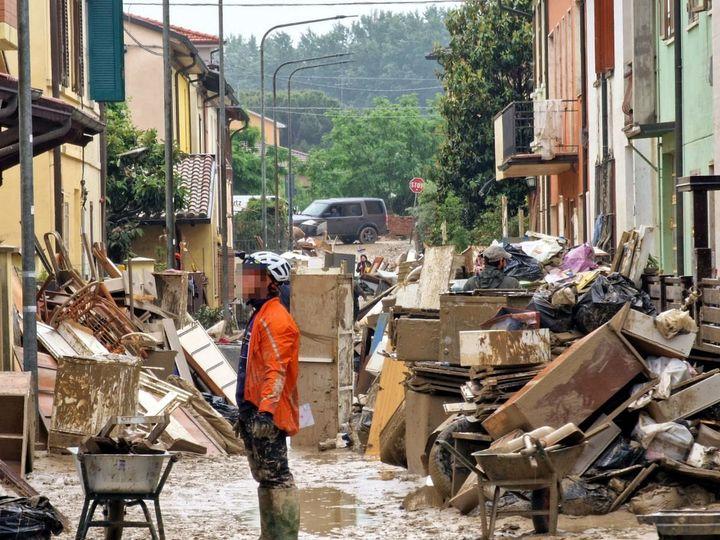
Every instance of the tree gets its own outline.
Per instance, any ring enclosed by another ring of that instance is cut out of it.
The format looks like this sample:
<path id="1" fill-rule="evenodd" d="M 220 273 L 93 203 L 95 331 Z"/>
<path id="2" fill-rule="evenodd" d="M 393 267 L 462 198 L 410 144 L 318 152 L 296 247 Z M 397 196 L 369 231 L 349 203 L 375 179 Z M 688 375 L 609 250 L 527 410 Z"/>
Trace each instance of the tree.
<path id="1" fill-rule="evenodd" d="M 488 211 L 494 199 L 487 197 L 491 191 L 508 194 L 511 209 L 521 204 L 528 190 L 524 182 L 495 182 L 495 169 L 493 120 L 495 115 L 511 102 L 529 99 L 532 88 L 532 25 L 530 20 L 502 10 L 495 1 L 470 0 L 458 8 L 449 12 L 445 20 L 450 36 L 449 47 L 437 49 L 438 61 L 444 69 L 440 77 L 446 92 L 440 101 L 440 110 L 445 120 L 445 140 L 439 151 L 437 176 L 440 201 L 456 195 L 463 201 L 462 225 L 470 230 L 477 226 L 483 213 Z M 505 3 L 510 7 L 525 11 L 531 11 L 531 0 L 513 0 Z"/>
<path id="2" fill-rule="evenodd" d="M 278 88 L 277 103 L 278 111 L 274 113 L 272 109 L 272 93 L 266 94 L 266 112 L 269 117 L 274 118 L 286 126 L 291 125 L 292 131 L 292 145 L 294 149 L 307 152 L 313 147 L 321 143 L 323 135 L 330 131 L 332 124 L 326 113 L 339 108 L 340 102 L 317 90 L 309 90 L 291 91 L 291 105 L 292 109 L 288 109 L 286 84 L 281 84 L 282 88 Z M 246 92 L 240 95 L 240 99 L 244 106 L 253 110 L 260 110 L 260 92 Z M 280 130 L 280 145 L 287 147 L 290 135 L 287 127 Z M 288 123 L 288 116 L 291 112 L 292 116 L 292 123 Z"/>
<path id="3" fill-rule="evenodd" d="M 107 192 L 108 250 L 110 258 L 121 262 L 131 255 L 132 242 L 142 236 L 141 219 L 160 215 L 164 211 L 165 202 L 164 144 L 158 141 L 155 130 L 142 131 L 133 126 L 128 106 L 124 103 L 114 103 L 107 106 Z M 175 208 L 184 208 L 186 203 L 186 191 L 181 184 L 179 175 L 174 175 L 174 200 Z M 177 163 L 181 156 L 176 147 L 173 156 L 173 164 Z"/>
<path id="4" fill-rule="evenodd" d="M 415 176 L 422 175 L 431 168 L 439 140 L 437 117 L 423 115 L 416 96 L 403 96 L 394 103 L 384 98 L 377 98 L 373 108 L 364 111 L 342 110 L 328 114 L 334 124 L 331 132 L 324 138 L 323 147 L 310 153 L 306 170 L 310 180 L 310 194 L 315 198 L 347 196 L 371 196 L 383 198 L 395 213 L 405 213 L 413 203 L 414 195 L 409 191 L 408 182 Z"/>

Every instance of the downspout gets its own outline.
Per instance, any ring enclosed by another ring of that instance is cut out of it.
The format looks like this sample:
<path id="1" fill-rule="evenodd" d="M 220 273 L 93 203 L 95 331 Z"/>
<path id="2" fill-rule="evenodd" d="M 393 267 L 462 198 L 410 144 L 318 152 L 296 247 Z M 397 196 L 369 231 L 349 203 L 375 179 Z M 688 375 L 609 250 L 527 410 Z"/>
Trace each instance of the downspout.
<path id="1" fill-rule="evenodd" d="M 106 221 L 107 217 L 106 210 L 107 178 L 107 128 L 105 126 L 99 136 L 100 152 L 100 239 L 103 244 L 107 246 L 107 230 Z M 100 103 L 100 120 L 107 126 L 106 103 Z"/>
<path id="2" fill-rule="evenodd" d="M 588 163 L 587 140 L 586 134 L 588 125 L 587 108 L 587 52 L 586 41 L 587 37 L 586 20 L 586 5 L 584 0 L 579 0 L 580 19 L 581 73 L 581 87 L 582 103 L 581 112 L 580 151 L 582 152 L 583 164 L 582 171 L 583 179 L 582 183 L 583 197 L 583 213 L 582 236 L 585 241 L 588 241 L 588 230 L 589 208 L 587 197 L 588 189 Z"/>
<path id="3" fill-rule="evenodd" d="M 543 20 L 542 27 L 544 58 L 544 72 L 545 94 L 545 99 L 549 99 L 549 60 L 548 55 L 549 51 L 548 40 L 549 16 L 549 9 L 548 5 L 550 0 L 543 1 Z M 544 192 L 545 222 L 545 229 L 547 233 L 551 233 L 551 208 L 550 181 L 549 176 L 544 176 L 544 181 L 545 187 Z"/>
<path id="4" fill-rule="evenodd" d="M 65 122 L 58 127 L 50 131 L 33 138 L 33 147 L 38 146 L 55 138 L 62 137 L 68 133 L 72 126 L 72 119 L 68 118 Z M 0 158 L 6 157 L 10 155 L 18 153 L 20 148 L 20 143 L 19 141 L 11 145 L 0 149 Z"/>
<path id="5" fill-rule="evenodd" d="M 179 83 L 178 85 L 179 76 L 187 75 L 188 71 L 194 67 L 197 63 L 197 56 L 194 52 L 190 54 L 192 61 L 188 66 L 184 66 L 180 69 L 175 71 L 174 77 L 175 95 L 175 117 L 176 139 L 179 147 L 180 141 L 180 130 L 179 89 Z"/>
<path id="6" fill-rule="evenodd" d="M 678 275 L 684 275 L 685 271 L 684 252 L 684 213 L 683 194 L 676 191 L 677 181 L 683 176 L 684 169 L 683 156 L 683 91 L 682 78 L 683 74 L 682 55 L 682 18 L 681 0 L 674 0 L 674 51 L 675 73 L 675 122 L 674 126 L 675 144 L 674 168 L 675 184 L 674 190 L 676 217 L 676 253 L 677 271 Z"/>
<path id="7" fill-rule="evenodd" d="M 51 77 L 52 97 L 57 99 L 60 98 L 60 57 L 59 20 L 58 15 L 60 7 L 58 0 L 52 0 L 50 5 L 51 47 Z M 54 228 L 58 232 L 62 233 L 63 228 L 62 203 L 63 200 L 61 150 L 59 146 L 52 148 L 53 174 Z M 102 183 L 104 190 L 104 180 Z"/>

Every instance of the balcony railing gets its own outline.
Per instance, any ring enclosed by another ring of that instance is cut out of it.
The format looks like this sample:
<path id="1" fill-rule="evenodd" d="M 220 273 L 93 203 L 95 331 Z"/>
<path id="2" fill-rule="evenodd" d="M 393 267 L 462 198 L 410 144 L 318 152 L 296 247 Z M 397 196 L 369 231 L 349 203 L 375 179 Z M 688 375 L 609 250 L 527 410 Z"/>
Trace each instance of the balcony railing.
<path id="1" fill-rule="evenodd" d="M 576 100 L 536 100 L 510 103 L 495 119 L 496 166 L 499 178 L 553 174 L 563 168 L 567 169 L 573 161 L 577 161 L 579 130 L 579 108 Z"/>

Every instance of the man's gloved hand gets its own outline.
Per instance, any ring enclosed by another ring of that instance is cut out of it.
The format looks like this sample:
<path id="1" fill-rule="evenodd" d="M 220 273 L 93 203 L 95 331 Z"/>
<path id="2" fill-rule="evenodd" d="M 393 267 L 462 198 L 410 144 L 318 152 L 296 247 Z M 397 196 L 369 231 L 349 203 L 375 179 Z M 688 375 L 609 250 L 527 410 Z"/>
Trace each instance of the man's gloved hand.
<path id="1" fill-rule="evenodd" d="M 272 414 L 265 412 L 260 412 L 256 414 L 252 425 L 251 432 L 253 436 L 258 439 L 268 439 L 274 437 L 277 433 L 277 428 L 274 424 Z"/>

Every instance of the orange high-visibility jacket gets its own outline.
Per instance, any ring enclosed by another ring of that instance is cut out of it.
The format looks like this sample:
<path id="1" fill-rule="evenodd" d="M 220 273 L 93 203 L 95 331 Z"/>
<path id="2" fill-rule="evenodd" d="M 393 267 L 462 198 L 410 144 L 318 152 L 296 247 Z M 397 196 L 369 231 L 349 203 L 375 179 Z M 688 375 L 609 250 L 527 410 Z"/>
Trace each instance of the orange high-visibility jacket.
<path id="1" fill-rule="evenodd" d="M 299 430 L 299 417 L 297 383 L 299 359 L 300 332 L 293 318 L 277 297 L 267 301 L 255 316 L 249 345 L 244 394 L 245 399 L 256 406 L 260 412 L 272 413 L 275 426 L 292 436 Z"/>

